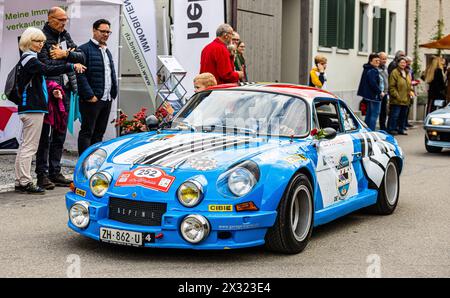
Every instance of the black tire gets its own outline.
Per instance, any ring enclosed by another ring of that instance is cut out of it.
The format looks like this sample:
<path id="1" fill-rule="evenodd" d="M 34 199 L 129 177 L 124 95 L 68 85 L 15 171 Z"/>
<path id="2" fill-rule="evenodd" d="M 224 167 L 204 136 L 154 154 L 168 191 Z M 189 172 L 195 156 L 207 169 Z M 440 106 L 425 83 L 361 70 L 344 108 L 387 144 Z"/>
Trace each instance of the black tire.
<path id="1" fill-rule="evenodd" d="M 266 244 L 266 248 L 275 252 L 287 254 L 296 254 L 302 252 L 308 244 L 312 233 L 314 220 L 314 198 L 313 189 L 309 180 L 304 174 L 298 174 L 291 181 L 279 205 L 277 218 L 273 227 L 268 230 L 265 238 Z M 299 235 L 294 232 L 293 225 L 297 226 Z M 297 216 L 292 217 L 293 211 Z M 297 219 L 297 225 L 295 225 L 295 219 Z"/>
<path id="2" fill-rule="evenodd" d="M 425 147 L 427 151 L 427 152 L 437 154 L 437 153 L 441 153 L 443 149 L 444 148 L 432 146 L 427 145 L 427 140 L 425 137 Z"/>
<path id="3" fill-rule="evenodd" d="M 376 204 L 368 208 L 371 213 L 381 215 L 391 215 L 395 210 L 398 204 L 400 191 L 400 183 L 399 166 L 395 160 L 391 159 L 387 165 L 385 175 L 383 179 L 382 183 L 379 189 L 378 199 Z M 396 187 L 396 190 L 393 190 L 392 187 Z M 397 192 L 394 194 L 392 193 Z"/>

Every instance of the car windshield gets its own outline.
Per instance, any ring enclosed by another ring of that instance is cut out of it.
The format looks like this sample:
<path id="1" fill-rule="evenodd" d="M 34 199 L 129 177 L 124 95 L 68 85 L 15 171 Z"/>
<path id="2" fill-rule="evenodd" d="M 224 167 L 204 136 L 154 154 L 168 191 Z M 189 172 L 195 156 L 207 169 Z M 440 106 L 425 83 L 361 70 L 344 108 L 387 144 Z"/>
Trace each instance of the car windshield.
<path id="1" fill-rule="evenodd" d="M 217 91 L 203 92 L 193 97 L 186 106 L 174 120 L 172 126 L 174 128 L 185 129 L 195 131 L 199 130 L 208 131 L 238 132 L 264 135 L 289 136 L 302 136 L 308 133 L 308 118 L 307 105 L 305 101 L 299 98 L 280 94 L 252 91 L 243 91 L 237 90 L 231 91 L 215 90 Z"/>

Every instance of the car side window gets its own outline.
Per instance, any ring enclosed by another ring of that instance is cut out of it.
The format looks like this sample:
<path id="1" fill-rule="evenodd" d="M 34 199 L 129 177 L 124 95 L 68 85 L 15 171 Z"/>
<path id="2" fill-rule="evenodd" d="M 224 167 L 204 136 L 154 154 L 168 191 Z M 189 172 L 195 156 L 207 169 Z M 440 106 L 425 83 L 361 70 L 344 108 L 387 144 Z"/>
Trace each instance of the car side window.
<path id="1" fill-rule="evenodd" d="M 345 131 L 353 131 L 358 130 L 358 125 L 356 120 L 353 115 L 346 106 L 340 105 L 340 110 L 342 119 L 344 126 Z"/>
<path id="2" fill-rule="evenodd" d="M 315 107 L 317 116 L 317 120 L 321 129 L 329 128 L 333 128 L 339 133 L 343 132 L 340 123 L 340 119 L 337 104 L 333 102 L 323 101 L 325 102 L 316 102 Z"/>

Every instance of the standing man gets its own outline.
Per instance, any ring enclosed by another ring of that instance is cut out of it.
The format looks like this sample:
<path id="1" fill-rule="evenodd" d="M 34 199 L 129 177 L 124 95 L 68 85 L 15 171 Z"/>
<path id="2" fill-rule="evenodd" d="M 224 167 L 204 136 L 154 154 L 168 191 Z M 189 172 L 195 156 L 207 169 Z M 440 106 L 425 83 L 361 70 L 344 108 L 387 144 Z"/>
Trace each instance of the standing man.
<path id="1" fill-rule="evenodd" d="M 100 19 L 93 24 L 93 38 L 87 43 L 80 46 L 81 51 L 83 52 L 86 58 L 87 71 L 83 74 L 78 76 L 78 80 L 80 101 L 80 110 L 82 121 L 81 128 L 78 139 L 78 152 L 80 156 L 90 146 L 97 143 L 102 142 L 107 126 L 111 110 L 112 102 L 117 96 L 118 92 L 116 74 L 112 55 L 107 46 L 107 42 L 111 33 L 110 28 L 111 24 L 108 20 Z"/>
<path id="2" fill-rule="evenodd" d="M 224 24 L 219 26 L 216 33 L 217 38 L 203 49 L 201 56 L 201 66 L 200 73 L 212 73 L 215 77 L 218 84 L 237 83 L 244 77 L 243 71 L 234 71 L 234 64 L 230 59 L 230 54 L 227 48 L 227 46 L 231 44 L 234 31 L 232 27 L 228 24 Z"/>
<path id="3" fill-rule="evenodd" d="M 385 52 L 381 52 L 378 54 L 380 58 L 380 63 L 379 70 L 382 81 L 383 87 L 383 92 L 384 96 L 382 96 L 381 101 L 381 110 L 379 120 L 380 126 L 380 130 L 387 131 L 387 126 L 386 128 L 387 120 L 387 107 L 389 99 L 389 94 L 388 96 L 389 88 L 389 76 L 387 68 L 387 64 L 388 58 L 386 53 Z"/>
<path id="4" fill-rule="evenodd" d="M 46 42 L 38 57 L 43 64 L 51 66 L 57 66 L 64 65 L 68 63 L 77 64 L 77 63 L 84 64 L 84 56 L 82 52 L 78 50 L 70 35 L 65 29 L 68 19 L 66 12 L 59 7 L 52 7 L 48 13 L 48 21 L 44 26 L 43 31 L 46 37 Z M 53 189 L 57 186 L 68 187 L 72 181 L 64 177 L 61 173 L 61 161 L 66 135 L 66 130 L 63 132 L 52 129 L 50 124 L 44 123 L 39 143 L 39 147 L 36 156 L 36 171 L 39 187 L 49 190 Z M 53 81 L 62 87 L 66 96 L 63 99 L 65 111 L 69 111 L 71 92 L 77 93 L 77 84 L 75 71 L 67 74 L 56 76 L 46 76 L 46 81 Z"/>
<path id="5" fill-rule="evenodd" d="M 388 72 L 389 76 L 391 75 L 392 71 L 398 67 L 398 63 L 400 59 L 405 57 L 406 55 L 405 51 L 401 50 L 396 52 L 394 60 L 389 64 L 388 68 Z"/>

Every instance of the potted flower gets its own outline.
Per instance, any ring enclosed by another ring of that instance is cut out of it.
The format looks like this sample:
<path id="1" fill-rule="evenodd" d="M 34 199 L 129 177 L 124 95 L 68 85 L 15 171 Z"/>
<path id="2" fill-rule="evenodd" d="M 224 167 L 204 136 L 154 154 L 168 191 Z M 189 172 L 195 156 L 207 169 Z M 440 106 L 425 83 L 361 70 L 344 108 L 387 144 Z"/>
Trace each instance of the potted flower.
<path id="1" fill-rule="evenodd" d="M 147 113 L 147 109 L 145 108 L 141 108 L 141 110 L 137 113 L 133 115 L 133 119 L 129 120 L 128 119 L 128 115 L 127 115 L 120 110 L 119 113 L 120 113 L 119 118 L 116 122 L 116 127 L 120 127 L 120 134 L 123 135 L 135 133 L 139 133 L 148 131 L 146 123 Z"/>

